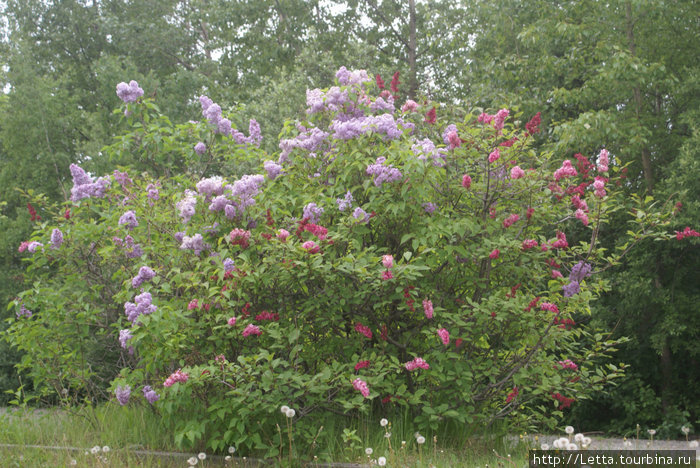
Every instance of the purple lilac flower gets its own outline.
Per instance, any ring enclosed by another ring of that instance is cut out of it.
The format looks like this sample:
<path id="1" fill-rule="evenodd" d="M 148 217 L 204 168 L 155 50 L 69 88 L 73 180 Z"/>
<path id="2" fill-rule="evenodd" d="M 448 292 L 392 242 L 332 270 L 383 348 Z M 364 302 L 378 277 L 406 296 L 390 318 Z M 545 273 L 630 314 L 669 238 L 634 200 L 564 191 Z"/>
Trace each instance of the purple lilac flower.
<path id="1" fill-rule="evenodd" d="M 214 198 L 209 206 L 209 210 L 213 212 L 225 210 L 226 206 L 232 203 L 226 195 L 219 195 Z"/>
<path id="2" fill-rule="evenodd" d="M 343 105 L 348 101 L 348 90 L 342 90 L 338 87 L 331 87 L 325 95 L 325 99 L 324 101 L 329 110 L 333 111 L 337 111 L 341 109 Z"/>
<path id="3" fill-rule="evenodd" d="M 259 147 L 262 140 L 261 128 L 258 122 L 254 119 L 249 119 L 249 141 Z"/>
<path id="4" fill-rule="evenodd" d="M 385 111 L 392 113 L 395 109 L 394 105 L 394 101 L 392 97 L 388 97 L 386 102 L 382 97 L 378 97 L 375 101 L 370 104 L 370 109 L 374 111 L 381 112 Z"/>
<path id="5" fill-rule="evenodd" d="M 317 224 L 320 220 L 321 215 L 324 211 L 323 207 L 319 207 L 316 203 L 311 202 L 304 207 L 303 212 L 303 217 L 307 219 L 310 223 Z"/>
<path id="6" fill-rule="evenodd" d="M 111 179 L 102 177 L 93 182 L 90 176 L 81 168 L 75 164 L 71 164 L 70 169 L 74 184 L 71 190 L 71 201 L 78 201 L 85 198 L 95 197 L 100 198 L 104 196 L 107 189 L 111 183 Z"/>
<path id="7" fill-rule="evenodd" d="M 367 117 L 362 117 L 360 118 L 356 118 L 344 121 L 334 120 L 330 126 L 329 129 L 334 131 L 333 138 L 337 139 L 346 140 L 352 139 L 365 134 L 366 130 L 366 125 Z"/>
<path id="8" fill-rule="evenodd" d="M 220 195 L 224 192 L 225 186 L 225 182 L 222 176 L 215 176 L 214 177 L 202 179 L 196 184 L 196 188 L 199 193 L 208 197 Z"/>
<path id="9" fill-rule="evenodd" d="M 121 329 L 119 335 L 119 340 L 121 347 L 128 350 L 129 354 L 133 354 L 134 350 L 133 346 L 128 346 L 128 342 L 133 336 L 130 330 L 128 329 Z"/>
<path id="10" fill-rule="evenodd" d="M 114 178 L 122 187 L 126 187 L 132 185 L 132 181 L 129 176 L 127 172 L 121 172 L 117 170 L 114 170 L 113 175 Z"/>
<path id="11" fill-rule="evenodd" d="M 155 201 L 160 199 L 159 198 L 159 191 L 157 187 L 153 184 L 149 184 L 146 188 L 148 198 Z"/>
<path id="12" fill-rule="evenodd" d="M 571 297 L 579 293 L 580 291 L 580 283 L 576 281 L 571 281 L 570 283 L 562 287 L 564 297 Z"/>
<path id="13" fill-rule="evenodd" d="M 135 297 L 135 303 L 130 302 L 126 302 L 124 306 L 126 316 L 131 323 L 135 323 L 139 316 L 143 314 L 147 315 L 151 314 L 157 310 L 157 306 L 152 304 L 152 295 L 148 292 L 143 292 Z"/>
<path id="14" fill-rule="evenodd" d="M 234 270 L 235 266 L 234 260 L 230 258 L 226 258 L 223 262 L 224 270 L 225 272 L 229 272 Z"/>
<path id="15" fill-rule="evenodd" d="M 233 205 L 228 204 L 230 205 L 226 205 L 224 209 L 225 215 L 229 220 L 233 220 L 236 216 L 236 207 Z"/>
<path id="16" fill-rule="evenodd" d="M 42 248 L 43 250 L 43 244 L 39 242 L 35 241 L 32 241 L 31 243 L 30 241 L 27 247 L 27 251 L 31 253 L 34 253 L 38 248 Z"/>
<path id="17" fill-rule="evenodd" d="M 206 152 L 206 146 L 203 142 L 199 141 L 194 147 L 194 150 L 197 154 L 201 156 L 202 155 Z"/>
<path id="18" fill-rule="evenodd" d="M 122 225 L 131 230 L 139 225 L 134 211 L 131 210 L 124 213 L 119 219 L 118 224 Z"/>
<path id="19" fill-rule="evenodd" d="M 344 66 L 340 68 L 336 74 L 339 84 L 347 86 L 358 85 L 371 81 L 371 80 L 366 70 L 358 70 L 348 71 Z"/>
<path id="20" fill-rule="evenodd" d="M 20 306 L 19 311 L 16 312 L 16 316 L 19 320 L 20 317 L 32 318 L 33 313 L 31 310 L 27 309 L 23 302 Z"/>
<path id="21" fill-rule="evenodd" d="M 412 147 L 412 150 L 419 160 L 423 160 L 432 159 L 433 165 L 441 167 L 445 165 L 445 149 L 437 149 L 435 145 L 431 140 L 427 138 L 416 142 Z"/>
<path id="22" fill-rule="evenodd" d="M 336 201 L 339 211 L 344 211 L 344 210 L 352 207 L 353 197 L 351 192 L 349 191 L 348 190 L 344 198 L 337 198 Z"/>
<path id="23" fill-rule="evenodd" d="M 570 280 L 580 283 L 586 277 L 590 276 L 592 269 L 591 265 L 582 261 L 581 261 L 572 267 L 570 275 Z"/>
<path id="24" fill-rule="evenodd" d="M 431 214 L 436 210 L 437 206 L 435 203 L 429 202 L 427 203 L 425 203 L 422 205 L 426 213 Z"/>
<path id="25" fill-rule="evenodd" d="M 307 114 L 312 114 L 320 112 L 325 109 L 324 100 L 324 93 L 319 89 L 315 89 L 311 90 L 306 91 Z"/>
<path id="26" fill-rule="evenodd" d="M 143 89 L 139 87 L 138 83 L 132 79 L 128 84 L 124 82 L 120 82 L 116 87 L 116 94 L 124 103 L 128 103 L 137 101 L 144 93 Z"/>
<path id="27" fill-rule="evenodd" d="M 375 163 L 368 166 L 366 170 L 367 175 L 375 176 L 374 182 L 375 186 L 379 187 L 385 182 L 390 183 L 401 179 L 402 175 L 399 170 L 390 165 L 384 165 L 386 158 L 381 157 L 376 159 Z"/>
<path id="28" fill-rule="evenodd" d="M 132 279 L 132 287 L 136 288 L 140 286 L 143 282 L 151 280 L 155 276 L 155 272 L 150 268 L 146 266 L 142 266 L 139 270 L 137 276 Z"/>
<path id="29" fill-rule="evenodd" d="M 357 206 L 353 212 L 353 217 L 357 220 L 366 223 L 369 221 L 369 216 L 362 208 L 358 207 Z"/>
<path id="30" fill-rule="evenodd" d="M 310 153 L 318 151 L 322 144 L 327 141 L 328 133 L 314 127 L 308 130 L 302 127 L 301 126 L 300 133 L 295 139 L 285 139 L 281 140 L 279 145 L 281 152 L 277 163 L 284 164 L 288 159 L 289 155 L 294 148 L 300 148 Z"/>
<path id="31" fill-rule="evenodd" d="M 186 233 L 187 232 L 181 231 L 180 232 L 176 232 L 173 237 L 179 243 L 177 244 L 181 244 Z"/>
<path id="32" fill-rule="evenodd" d="M 176 203 L 176 208 L 178 209 L 180 217 L 181 217 L 184 223 L 188 223 L 192 217 L 195 213 L 195 208 L 197 200 L 195 192 L 190 190 L 185 190 L 185 198 Z"/>
<path id="33" fill-rule="evenodd" d="M 51 247 L 52 249 L 56 249 L 60 248 L 63 242 L 63 235 L 60 229 L 56 228 L 52 230 L 51 239 Z"/>
<path id="34" fill-rule="evenodd" d="M 202 251 L 208 249 L 208 245 L 204 243 L 203 238 L 201 234 L 198 233 L 193 236 L 184 236 L 180 249 L 185 250 L 194 250 L 195 255 L 199 255 Z"/>
<path id="35" fill-rule="evenodd" d="M 144 386 L 143 391 L 144 396 L 148 402 L 148 403 L 152 405 L 153 404 L 159 399 L 159 395 L 150 387 L 152 386 Z"/>
<path id="36" fill-rule="evenodd" d="M 234 197 L 238 197 L 240 201 L 237 203 L 237 212 L 243 212 L 246 208 L 255 204 L 254 198 L 259 192 L 259 186 L 264 183 L 264 175 L 245 175 L 240 179 L 234 182 L 232 186 L 229 187 Z"/>
<path id="37" fill-rule="evenodd" d="M 124 238 L 124 245 L 126 252 L 127 258 L 137 258 L 143 256 L 143 250 L 139 244 L 136 244 L 132 236 L 128 235 Z"/>
<path id="38" fill-rule="evenodd" d="M 212 235 L 218 233 L 219 229 L 219 225 L 220 226 L 218 222 L 214 222 L 214 224 L 212 225 L 203 227 L 203 231 L 207 234 Z M 219 255 L 216 253 L 211 253 L 210 256 Z"/>
<path id="39" fill-rule="evenodd" d="M 282 171 L 282 166 L 272 161 L 268 160 L 269 161 L 265 161 L 263 165 L 266 171 L 269 179 L 274 180 Z"/>
<path id="40" fill-rule="evenodd" d="M 120 405 L 123 406 L 127 405 L 130 397 L 131 388 L 127 385 L 123 386 L 118 386 L 115 392 L 116 398 Z"/>

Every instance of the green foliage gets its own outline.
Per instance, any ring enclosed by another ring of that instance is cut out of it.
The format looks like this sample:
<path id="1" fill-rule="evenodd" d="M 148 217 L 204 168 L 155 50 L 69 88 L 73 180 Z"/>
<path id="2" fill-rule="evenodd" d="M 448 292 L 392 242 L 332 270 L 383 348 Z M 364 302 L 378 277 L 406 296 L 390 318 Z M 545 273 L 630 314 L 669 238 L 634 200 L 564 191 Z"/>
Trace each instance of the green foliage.
<path id="1" fill-rule="evenodd" d="M 551 172 L 561 164 L 551 154 L 532 149 L 532 138 L 510 118 L 502 132 L 466 113 L 457 123 L 460 146 L 445 148 L 440 139 L 445 122 L 426 124 L 423 115 L 432 105 L 397 115 L 369 109 L 377 88 L 356 84 L 339 88 L 348 95 L 337 109 L 309 113 L 307 120 L 285 126 L 280 176 L 241 176 L 240 163 L 259 171 L 261 161 L 271 158 L 254 146 L 238 146 L 205 123 L 174 125 L 147 99 L 126 106 L 130 131 L 104 152 L 115 161 L 150 171 L 127 180 L 117 173 L 104 197 L 70 203 L 71 219 L 60 218 L 63 206 L 31 236 L 46 245 L 27 260 L 31 286 L 11 304 L 18 313 L 7 334 L 11 343 L 24 353 L 19 367 L 30 376 L 39 396 L 94 402 L 119 387 L 131 386 L 133 400 L 141 400 L 141 386 L 151 385 L 161 396 L 154 406 L 174 428 L 176 443 L 221 451 L 230 444 L 271 457 L 287 450 L 275 426 L 286 424 L 280 405 L 295 408 L 294 432 L 300 435 L 302 454 L 326 415 L 405 408 L 419 430 L 434 431 L 446 423 L 478 428 L 510 415 L 516 424 L 553 426 L 564 411 L 554 394 L 582 401 L 622 375 L 623 368 L 605 362 L 620 343 L 583 324 L 590 315 L 590 303 L 608 287 L 597 275 L 584 279 L 578 294 L 564 295 L 568 280 L 553 278 L 552 268 L 567 271 L 584 262 L 603 267 L 617 263 L 631 245 L 652 238 L 667 239 L 661 230 L 668 218 L 646 200 L 625 199 L 615 186 L 621 168 L 612 166 L 605 198 L 582 192 L 590 207 L 590 225 L 582 226 L 563 191 L 593 183 L 588 174 L 554 180 Z M 597 238 L 610 216 L 622 206 L 633 208 L 627 244 L 612 252 L 598 248 Z M 149 293 L 156 308 L 128 320 L 124 317 Z M 66 240 L 59 248 L 50 247 L 47 236 L 58 227 Z M 374 122 L 334 120 L 344 112 L 358 112 Z M 156 277 L 139 283 L 141 267 L 153 268 Z M 207 152 L 199 158 L 192 150 L 197 141 L 206 141 Z M 310 146 L 309 128 L 328 133 Z M 352 193 L 352 206 L 341 211 L 337 201 Z M 317 220 L 308 218 L 311 202 L 323 209 Z M 121 217 L 130 210 L 139 224 L 130 228 Z M 527 170 L 521 178 L 507 176 L 515 164 Z M 134 334 L 120 349 L 118 338 L 121 330 Z M 567 358 L 579 365 L 574 371 L 557 363 Z M 189 197 L 196 208 L 191 220 L 184 205 Z M 142 247 L 141 255 L 129 255 L 131 241 Z M 355 124 L 355 133 L 345 137 L 341 126 Z M 437 335 L 440 328 L 450 332 L 449 344 Z M 391 173 L 385 182 L 368 170 Z M 177 368 L 189 376 L 172 383 Z M 360 379 L 370 387 L 368 396 L 361 395 Z M 501 158 L 489 162 L 489 154 L 498 147 Z M 21 316 L 21 304 L 33 311 L 32 317 Z M 554 246 L 565 231 L 569 244 Z M 235 261 L 235 269 L 224 268 L 227 257 Z M 221 171 L 223 177 L 199 179 Z M 407 363 L 428 363 L 411 370 Z M 354 368 L 359 361 L 369 361 L 369 366 Z M 511 227 L 504 220 L 519 215 Z"/>

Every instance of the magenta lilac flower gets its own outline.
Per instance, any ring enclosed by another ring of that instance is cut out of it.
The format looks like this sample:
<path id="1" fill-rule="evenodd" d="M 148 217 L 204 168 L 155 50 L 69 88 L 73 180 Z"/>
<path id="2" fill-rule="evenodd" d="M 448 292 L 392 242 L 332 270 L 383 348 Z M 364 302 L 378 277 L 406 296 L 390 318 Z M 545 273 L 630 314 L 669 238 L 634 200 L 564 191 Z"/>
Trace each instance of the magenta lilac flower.
<path id="1" fill-rule="evenodd" d="M 495 249 L 489 254 L 489 258 L 493 260 L 493 259 L 497 259 L 499 257 L 500 253 L 499 249 Z"/>
<path id="2" fill-rule="evenodd" d="M 142 266 L 139 270 L 137 276 L 132 279 L 132 287 L 136 288 L 140 286 L 143 282 L 151 280 L 155 276 L 155 272 L 150 268 L 146 266 Z"/>
<path id="3" fill-rule="evenodd" d="M 366 338 L 371 339 L 373 335 L 372 331 L 369 327 L 358 322 L 355 326 L 355 331 L 365 336 Z"/>
<path id="4" fill-rule="evenodd" d="M 563 369 L 578 370 L 578 366 L 574 362 L 569 359 L 567 359 L 562 361 L 558 361 L 559 367 L 560 365 L 562 370 Z"/>
<path id="5" fill-rule="evenodd" d="M 597 170 L 600 172 L 607 172 L 609 168 L 609 155 L 608 150 L 605 149 L 601 150 L 598 156 L 597 166 Z"/>
<path id="6" fill-rule="evenodd" d="M 554 172 L 554 177 L 557 182 L 564 178 L 573 177 L 578 174 L 576 170 L 572 165 L 571 160 L 565 160 L 562 164 L 562 166 Z"/>
<path id="7" fill-rule="evenodd" d="M 413 371 L 419 369 L 429 369 L 430 367 L 428 363 L 422 358 L 418 357 L 416 357 L 411 361 L 404 363 L 404 367 L 409 371 Z"/>
<path id="8" fill-rule="evenodd" d="M 119 98 L 125 103 L 129 103 L 137 101 L 144 94 L 144 90 L 140 88 L 137 82 L 132 79 L 128 84 L 124 82 L 120 82 L 116 87 L 116 93 Z"/>
<path id="9" fill-rule="evenodd" d="M 157 401 L 158 401 L 160 397 L 159 396 L 151 387 L 152 386 L 144 386 L 142 390 L 145 398 L 148 402 L 148 403 L 152 405 Z"/>
<path id="10" fill-rule="evenodd" d="M 434 311 L 432 302 L 429 300 L 423 300 L 423 305 L 424 311 L 426 318 L 431 319 L 433 318 Z"/>
<path id="11" fill-rule="evenodd" d="M 511 179 L 517 179 L 521 178 L 525 176 L 525 172 L 518 166 L 514 166 L 511 170 Z"/>
<path id="12" fill-rule="evenodd" d="M 131 230 L 139 225 L 138 221 L 134 212 L 130 210 L 124 213 L 119 219 L 118 224 L 121 226 L 125 226 L 126 228 Z"/>
<path id="13" fill-rule="evenodd" d="M 522 242 L 522 250 L 526 250 L 534 248 L 538 246 L 538 242 L 536 240 L 532 239 L 527 239 Z"/>
<path id="14" fill-rule="evenodd" d="M 442 328 L 437 331 L 438 335 L 443 344 L 443 345 L 447 346 L 449 344 L 450 340 L 449 331 L 444 328 Z"/>
<path id="15" fill-rule="evenodd" d="M 120 405 L 123 406 L 127 405 L 130 398 L 131 389 L 129 385 L 123 386 L 118 386 L 115 392 L 116 398 Z"/>
<path id="16" fill-rule="evenodd" d="M 163 385 L 166 387 L 170 387 L 176 383 L 184 383 L 188 381 L 189 375 L 181 371 L 179 368 L 178 370 L 171 374 L 165 381 Z"/>
<path id="17" fill-rule="evenodd" d="M 389 269 L 393 267 L 393 263 L 394 259 L 392 255 L 383 255 L 382 259 L 382 263 L 385 268 Z"/>
<path id="18" fill-rule="evenodd" d="M 581 220 L 584 225 L 588 225 L 589 224 L 589 220 L 587 214 L 581 209 L 577 209 L 575 212 L 575 217 L 580 220 Z"/>
<path id="19" fill-rule="evenodd" d="M 258 336 L 262 333 L 259 327 L 255 325 L 251 324 L 250 324 L 245 327 L 245 328 L 242 333 L 242 337 L 247 337 L 253 335 Z"/>
<path id="20" fill-rule="evenodd" d="M 307 241 L 302 244 L 302 248 L 311 254 L 315 254 L 319 252 L 320 251 L 320 247 L 313 241 L 309 240 L 310 241 Z"/>
<path id="21" fill-rule="evenodd" d="M 594 181 L 593 186 L 595 190 L 594 195 L 597 197 L 601 198 L 605 197 L 606 193 L 605 186 L 606 179 L 602 177 L 598 176 L 596 176 Z"/>
<path id="22" fill-rule="evenodd" d="M 355 390 L 359 391 L 363 396 L 363 397 L 368 398 L 370 393 L 369 387 L 368 387 L 367 383 L 359 378 L 356 378 L 353 382 L 353 386 Z"/>
<path id="23" fill-rule="evenodd" d="M 227 324 L 230 326 L 235 326 L 237 320 L 236 317 L 231 317 L 227 320 Z"/>
<path id="24" fill-rule="evenodd" d="M 60 248 L 63 242 L 63 235 L 60 229 L 56 228 L 52 230 L 51 239 L 51 247 L 52 249 L 56 249 Z"/>
<path id="25" fill-rule="evenodd" d="M 520 219 L 518 214 L 510 214 L 503 222 L 504 229 L 505 228 L 507 228 L 511 226 Z"/>
<path id="26" fill-rule="evenodd" d="M 281 241 L 284 242 L 286 242 L 286 240 L 289 236 L 290 235 L 289 231 L 288 231 L 284 229 L 280 229 L 277 234 L 277 238 Z"/>
<path id="27" fill-rule="evenodd" d="M 500 157 L 500 153 L 498 148 L 497 147 L 494 151 L 489 154 L 488 159 L 489 163 L 493 163 L 499 159 Z"/>
<path id="28" fill-rule="evenodd" d="M 504 123 L 509 114 L 509 110 L 504 108 L 499 110 L 493 119 L 493 125 L 496 130 L 500 133 L 500 130 L 502 130 L 504 126 Z"/>
<path id="29" fill-rule="evenodd" d="M 559 310 L 557 306 L 555 304 L 547 302 L 542 302 L 544 303 L 540 304 L 540 308 L 541 310 L 553 312 L 555 314 L 559 314 Z"/>

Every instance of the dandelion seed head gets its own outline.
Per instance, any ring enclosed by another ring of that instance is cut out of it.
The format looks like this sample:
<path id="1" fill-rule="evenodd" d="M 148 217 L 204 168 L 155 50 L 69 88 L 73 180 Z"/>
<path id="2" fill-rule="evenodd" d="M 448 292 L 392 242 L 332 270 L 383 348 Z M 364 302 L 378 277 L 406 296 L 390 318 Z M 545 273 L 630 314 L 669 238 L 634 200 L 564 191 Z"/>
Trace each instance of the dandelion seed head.
<path id="1" fill-rule="evenodd" d="M 206 454 L 204 452 L 200 452 L 197 456 L 199 459 L 200 460 L 205 460 L 206 458 Z"/>
<path id="2" fill-rule="evenodd" d="M 295 415 L 296 414 L 294 409 L 288 408 L 288 409 L 285 414 L 287 418 L 293 418 Z"/>
<path id="3" fill-rule="evenodd" d="M 385 418 L 384 418 L 380 420 L 380 426 L 385 427 L 388 425 L 388 420 Z"/>
<path id="4" fill-rule="evenodd" d="M 426 437 L 420 436 L 416 438 L 416 440 L 417 444 L 421 445 L 425 443 L 426 439 L 424 438 Z"/>
<path id="5" fill-rule="evenodd" d="M 367 455 L 369 456 L 372 455 L 373 451 L 373 449 L 369 447 L 365 449 L 366 456 Z"/>
<path id="6" fill-rule="evenodd" d="M 566 426 L 565 428 L 565 432 L 568 434 L 573 434 L 574 432 L 574 428 L 571 426 Z"/>
<path id="7" fill-rule="evenodd" d="M 379 466 L 386 466 L 386 458 L 384 457 L 379 457 L 377 460 L 378 467 Z"/>

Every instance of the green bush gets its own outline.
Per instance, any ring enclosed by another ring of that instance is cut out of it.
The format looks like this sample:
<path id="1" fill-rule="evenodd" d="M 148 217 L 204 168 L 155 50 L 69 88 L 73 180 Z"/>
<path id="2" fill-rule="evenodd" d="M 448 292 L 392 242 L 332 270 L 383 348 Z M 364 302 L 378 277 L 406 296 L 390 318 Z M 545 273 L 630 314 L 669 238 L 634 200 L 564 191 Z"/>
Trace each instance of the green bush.
<path id="1" fill-rule="evenodd" d="M 442 422 L 480 427 L 510 415 L 515 423 L 552 425 L 570 403 L 587 398 L 622 374 L 622 368 L 606 362 L 617 343 L 579 323 L 590 314 L 589 305 L 607 286 L 595 275 L 644 237 L 660 237 L 665 218 L 646 200 L 622 199 L 616 187 L 622 167 L 599 168 L 580 155 L 577 170 L 554 155 L 532 150 L 532 134 L 538 130 L 535 118 L 523 128 L 520 115 L 501 110 L 496 116 L 467 114 L 455 125 L 447 127 L 440 107 L 433 123 L 430 103 L 393 110 L 392 97 L 369 84 L 365 74 L 339 71 L 339 87 L 307 93 L 307 121 L 286 124 L 276 161 L 257 148 L 255 138 L 229 131 L 210 101 L 202 99 L 206 121 L 173 127 L 147 99 L 126 105 L 133 130 L 105 152 L 118 161 L 131 161 L 161 177 L 120 173 L 96 182 L 74 165 L 75 194 L 91 195 L 70 204 L 70 220 L 58 216 L 34 234 L 27 270 L 34 284 L 13 303 L 18 315 L 9 328 L 9 341 L 24 353 L 20 368 L 31 376 L 40 395 L 56 394 L 67 401 L 96 400 L 108 389 L 117 393 L 121 403 L 140 401 L 143 385 L 153 387 L 154 407 L 175 427 L 177 443 L 221 450 L 234 443 L 243 453 L 256 449 L 271 455 L 285 448 L 276 425 L 284 425 L 283 404 L 295 409 L 294 428 L 309 444 L 326 416 L 373 409 L 385 413 L 395 406 L 409 408 L 417 429 L 434 431 Z M 611 212 L 633 208 L 628 241 L 617 253 L 598 249 L 597 234 Z M 49 245 L 48 236 L 58 227 L 65 241 L 57 249 Z M 241 163 L 263 170 L 267 175 L 240 175 Z M 205 152 L 193 150 L 201 139 Z"/>

